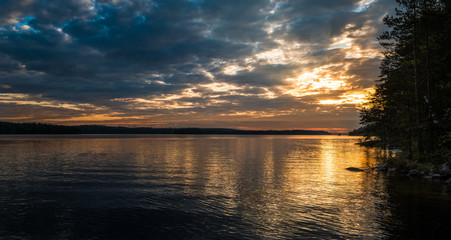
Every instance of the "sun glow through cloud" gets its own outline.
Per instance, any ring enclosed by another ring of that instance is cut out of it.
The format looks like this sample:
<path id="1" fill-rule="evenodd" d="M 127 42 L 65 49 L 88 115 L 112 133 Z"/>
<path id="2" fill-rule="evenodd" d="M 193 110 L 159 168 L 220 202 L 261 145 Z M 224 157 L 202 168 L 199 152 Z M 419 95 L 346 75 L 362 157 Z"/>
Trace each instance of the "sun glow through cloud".
<path id="1" fill-rule="evenodd" d="M 57 3 L 30 1 L 18 4 L 8 0 L 0 12 L 0 121 L 17 121 L 56 122 L 64 124 L 87 123 L 183 127 L 187 126 L 277 129 L 315 128 L 340 129 L 352 129 L 358 126 L 357 107 L 365 101 L 365 92 L 377 77 L 381 50 L 376 38 L 382 31 L 382 19 L 395 4 L 377 0 L 334 1 L 326 2 L 281 0 L 236 2 L 226 1 L 216 4 L 211 1 L 193 1 L 177 0 L 159 4 L 137 1 L 71 1 L 71 14 L 67 14 L 62 1 Z"/>
<path id="2" fill-rule="evenodd" d="M 295 78 L 288 78 L 284 80 L 289 82 L 292 88 L 287 90 L 286 93 L 294 96 L 299 97 L 311 95 L 315 95 L 323 93 L 328 93 L 332 91 L 350 89 L 346 80 L 349 76 L 338 75 L 329 70 L 329 68 L 334 67 L 341 67 L 343 64 L 332 64 L 313 69 L 313 72 L 308 72 L 301 74 Z"/>
<path id="3" fill-rule="evenodd" d="M 351 95 L 346 95 L 340 96 L 339 95 L 340 99 L 333 99 L 321 100 L 320 99 L 319 104 L 329 105 L 333 105 L 352 104 L 361 104 L 365 101 L 366 95 L 364 94 L 355 94 Z"/>

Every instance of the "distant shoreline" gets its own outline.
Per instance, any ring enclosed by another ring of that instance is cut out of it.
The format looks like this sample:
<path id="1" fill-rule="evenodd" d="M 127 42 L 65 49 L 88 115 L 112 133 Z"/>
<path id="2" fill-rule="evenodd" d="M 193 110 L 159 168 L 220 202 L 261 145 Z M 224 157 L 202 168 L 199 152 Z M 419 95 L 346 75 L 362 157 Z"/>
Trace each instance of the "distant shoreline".
<path id="1" fill-rule="evenodd" d="M 235 135 L 333 135 L 326 131 L 302 130 L 245 130 L 222 128 L 159 128 L 139 127 L 135 128 L 123 127 L 114 127 L 99 125 L 89 125 L 71 126 L 35 123 L 20 123 L 0 122 L 0 134 L 196 134 Z"/>

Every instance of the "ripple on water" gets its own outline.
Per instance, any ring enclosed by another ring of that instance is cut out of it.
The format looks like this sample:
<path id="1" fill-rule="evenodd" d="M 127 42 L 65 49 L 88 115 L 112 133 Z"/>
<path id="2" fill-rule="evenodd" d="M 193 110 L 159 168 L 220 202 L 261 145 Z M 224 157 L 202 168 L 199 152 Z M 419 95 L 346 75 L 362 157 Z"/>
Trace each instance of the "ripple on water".
<path id="1" fill-rule="evenodd" d="M 397 204 L 401 201 L 389 191 L 393 186 L 383 177 L 369 173 L 355 173 L 346 171 L 346 167 L 364 167 L 375 162 L 371 151 L 355 145 L 356 139 L 351 137 L 267 136 L 210 136 L 171 137 L 157 136 L 133 138 L 111 138 L 97 136 L 93 138 L 87 137 L 48 139 L 44 137 L 4 140 L 0 141 L 0 238 L 35 239 L 153 239 L 310 239 L 380 239 L 407 234 L 393 229 L 397 226 L 401 227 L 410 226 L 408 221 L 399 217 L 404 215 Z M 442 198 L 438 198 L 438 203 L 444 206 Z M 449 207 L 444 210 L 450 212 Z"/>

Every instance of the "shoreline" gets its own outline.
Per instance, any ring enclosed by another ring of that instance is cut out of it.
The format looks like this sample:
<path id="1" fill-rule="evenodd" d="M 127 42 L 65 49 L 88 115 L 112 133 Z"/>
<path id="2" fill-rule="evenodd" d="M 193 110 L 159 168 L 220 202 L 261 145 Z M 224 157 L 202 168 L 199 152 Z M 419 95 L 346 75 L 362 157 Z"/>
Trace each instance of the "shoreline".
<path id="1" fill-rule="evenodd" d="M 398 149 L 387 149 L 390 147 L 383 146 L 381 142 L 377 140 L 369 140 L 363 141 L 361 140 L 354 144 L 367 148 L 376 148 L 386 152 L 389 154 L 381 156 L 381 163 L 361 170 L 366 171 L 375 171 L 392 175 L 403 176 L 420 179 L 437 180 L 451 185 L 451 161 L 445 161 L 444 159 L 439 163 L 430 160 L 421 162 L 409 160 L 402 156 L 402 150 Z"/>
<path id="2" fill-rule="evenodd" d="M 382 173 L 386 175 L 395 176 L 402 176 L 417 179 L 433 180 L 441 183 L 451 185 L 451 171 L 448 163 L 444 163 L 439 165 L 438 170 L 434 169 L 426 171 L 417 169 L 402 168 L 390 167 L 388 163 L 380 163 L 375 166 L 365 168 L 349 167 L 345 169 L 352 172 L 375 172 Z"/>

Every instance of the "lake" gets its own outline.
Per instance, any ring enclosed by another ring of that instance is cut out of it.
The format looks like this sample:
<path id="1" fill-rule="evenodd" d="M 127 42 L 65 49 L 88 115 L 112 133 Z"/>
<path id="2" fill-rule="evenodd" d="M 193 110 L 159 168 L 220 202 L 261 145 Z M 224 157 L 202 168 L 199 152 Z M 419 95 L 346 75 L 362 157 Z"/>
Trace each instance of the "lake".
<path id="1" fill-rule="evenodd" d="M 0 135 L 0 239 L 441 239 L 451 235 L 451 191 L 447 185 L 425 180 L 414 180 L 403 177 L 389 177 L 379 173 L 345 171 L 346 167 L 367 167 L 377 163 L 375 151 L 354 145 L 358 137 L 338 136 L 271 136 L 229 135 Z"/>

